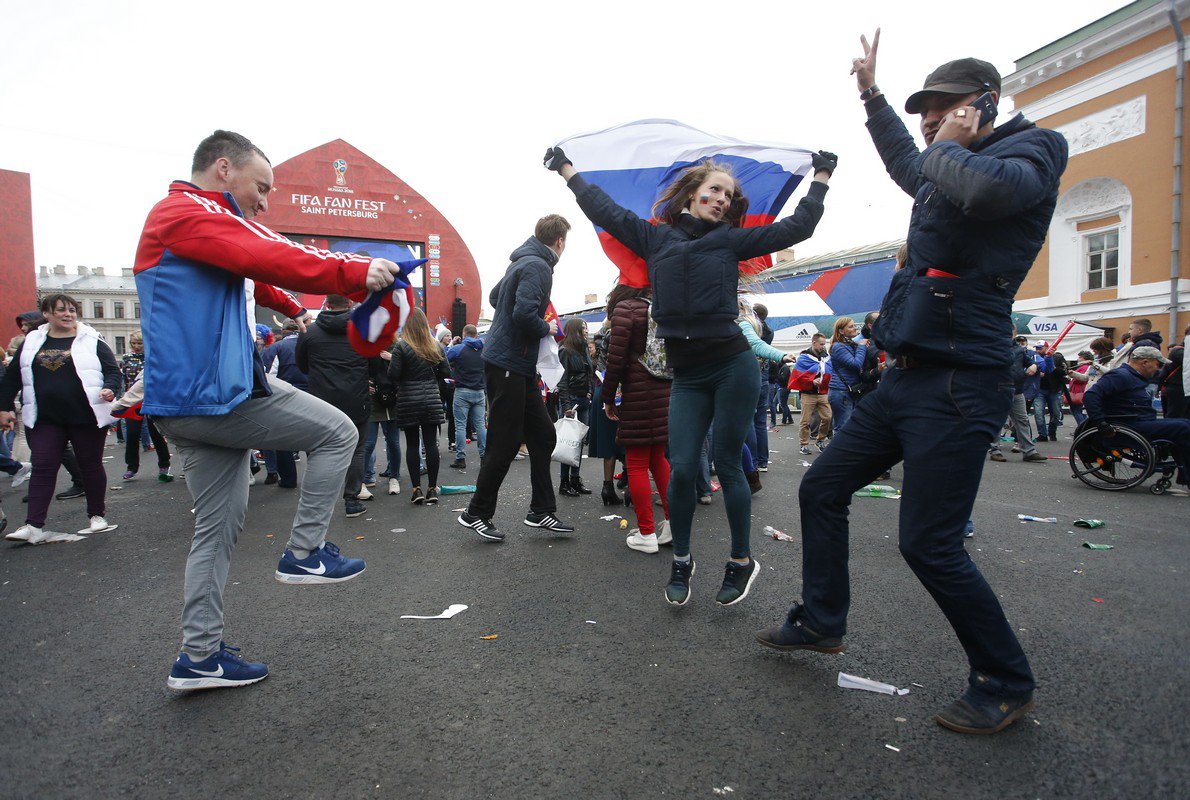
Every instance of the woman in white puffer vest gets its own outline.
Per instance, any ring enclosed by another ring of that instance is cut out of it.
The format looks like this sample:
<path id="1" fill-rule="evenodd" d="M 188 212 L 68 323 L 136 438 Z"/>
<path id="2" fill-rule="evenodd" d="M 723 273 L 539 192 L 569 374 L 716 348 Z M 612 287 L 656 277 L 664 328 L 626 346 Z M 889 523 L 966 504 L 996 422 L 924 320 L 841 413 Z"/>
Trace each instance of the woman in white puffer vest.
<path id="1" fill-rule="evenodd" d="M 15 396 L 21 395 L 23 420 L 33 463 L 26 524 L 4 538 L 38 545 L 57 536 L 44 528 L 62 455 L 69 441 L 77 455 L 87 498 L 87 513 L 90 523 L 80 534 L 96 533 L 114 529 L 105 519 L 106 474 L 101 460 L 108 428 L 113 422 L 109 408 L 119 387 L 120 373 L 113 352 L 94 329 L 76 320 L 81 305 L 69 295 L 55 294 L 42 299 L 41 309 L 47 323 L 29 332 L 17 352 L 0 388 L 0 429 L 10 429 L 16 420 L 13 413 Z"/>

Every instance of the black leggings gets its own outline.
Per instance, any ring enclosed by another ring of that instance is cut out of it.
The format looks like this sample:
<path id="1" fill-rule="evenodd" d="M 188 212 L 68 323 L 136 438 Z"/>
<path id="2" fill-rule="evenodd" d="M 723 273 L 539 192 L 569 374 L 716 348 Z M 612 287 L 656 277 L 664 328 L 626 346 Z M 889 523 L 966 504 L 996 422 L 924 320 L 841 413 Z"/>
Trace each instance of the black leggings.
<path id="1" fill-rule="evenodd" d="M 425 457 L 428 481 L 428 489 L 437 486 L 439 469 L 439 450 L 437 438 L 438 425 L 431 422 L 424 422 L 417 426 L 403 427 L 406 443 L 405 454 L 408 473 L 413 487 L 420 487 L 420 446 L 423 439 L 425 444 Z"/>
<path id="2" fill-rule="evenodd" d="M 151 419 L 141 420 L 130 419 L 126 420 L 127 427 L 126 436 L 126 463 L 128 470 L 135 473 L 139 470 L 140 465 L 141 431 L 142 426 L 147 424 L 149 428 L 150 439 L 153 443 L 156 453 L 159 469 L 168 469 L 171 463 L 169 446 Z"/>

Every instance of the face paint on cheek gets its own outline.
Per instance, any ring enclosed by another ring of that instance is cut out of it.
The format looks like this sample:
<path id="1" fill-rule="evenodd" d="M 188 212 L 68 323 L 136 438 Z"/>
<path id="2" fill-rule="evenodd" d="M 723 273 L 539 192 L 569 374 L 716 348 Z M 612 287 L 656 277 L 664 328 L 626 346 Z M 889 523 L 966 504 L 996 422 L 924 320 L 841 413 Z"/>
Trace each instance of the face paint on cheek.
<path id="1" fill-rule="evenodd" d="M 704 193 L 700 196 L 699 201 L 701 205 L 708 205 L 710 198 L 710 194 Z"/>

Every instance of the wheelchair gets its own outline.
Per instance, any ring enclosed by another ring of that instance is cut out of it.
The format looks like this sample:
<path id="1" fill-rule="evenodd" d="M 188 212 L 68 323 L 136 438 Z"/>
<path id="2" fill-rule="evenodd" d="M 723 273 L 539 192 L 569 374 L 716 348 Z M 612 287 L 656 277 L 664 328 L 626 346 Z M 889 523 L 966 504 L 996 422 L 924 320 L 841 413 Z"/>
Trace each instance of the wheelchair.
<path id="1" fill-rule="evenodd" d="M 1148 440 L 1136 431 L 1126 426 L 1127 420 L 1108 420 L 1116 430 L 1115 436 L 1106 436 L 1085 422 L 1077 427 L 1069 453 L 1069 463 L 1074 477 L 1093 488 L 1108 491 L 1122 491 L 1142 485 L 1156 472 L 1161 476 L 1148 488 L 1153 495 L 1162 495 L 1171 485 L 1177 466 L 1171 455 L 1170 442 L 1165 440 Z"/>

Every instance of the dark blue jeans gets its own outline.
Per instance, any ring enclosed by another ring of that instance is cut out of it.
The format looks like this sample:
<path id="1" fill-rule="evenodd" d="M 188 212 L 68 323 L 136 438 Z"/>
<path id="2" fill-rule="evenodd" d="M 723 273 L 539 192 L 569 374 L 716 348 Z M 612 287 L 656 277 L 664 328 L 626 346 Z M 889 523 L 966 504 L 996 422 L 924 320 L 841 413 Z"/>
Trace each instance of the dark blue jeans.
<path id="1" fill-rule="evenodd" d="M 1033 691 L 1034 679 L 1026 658 L 995 594 L 963 547 L 963 532 L 973 506 L 990 442 L 997 436 L 1008 412 L 1013 389 L 1003 369 L 898 369 L 887 370 L 874 393 L 855 409 L 847 426 L 805 474 L 799 490 L 803 544 L 803 598 L 806 626 L 826 636 L 844 636 L 850 599 L 848 567 L 848 509 L 854 492 L 899 462 L 904 461 L 903 497 L 899 502 L 899 544 L 902 555 L 952 625 L 969 659 L 971 686 L 977 686 L 976 672 L 990 679 L 979 688 L 993 696 Z"/>
<path id="2" fill-rule="evenodd" d="M 1033 408 L 1038 437 L 1046 436 L 1051 440 L 1056 439 L 1056 433 L 1061 420 L 1062 413 L 1061 408 L 1062 397 L 1061 392 L 1041 390 L 1033 401 Z M 1045 416 L 1048 411 L 1048 427 Z"/>
<path id="3" fill-rule="evenodd" d="M 756 404 L 752 428 L 748 431 L 745 442 L 752 454 L 756 466 L 767 466 L 769 459 L 767 417 L 769 409 L 769 384 L 761 382 L 759 394 Z"/>
<path id="4" fill-rule="evenodd" d="M 752 351 L 744 351 L 724 360 L 710 362 L 693 367 L 676 369 L 670 400 L 669 417 L 671 476 L 667 493 L 674 552 L 676 556 L 688 555 L 702 445 L 713 421 L 714 431 L 712 456 L 722 492 L 731 534 L 731 557 L 749 558 L 751 493 L 740 464 L 745 436 L 753 418 L 759 386 L 759 374 Z"/>
<path id="5" fill-rule="evenodd" d="M 845 388 L 836 388 L 833 377 L 828 392 L 828 399 L 832 412 L 832 423 L 833 431 L 837 435 L 852 416 L 855 406 L 854 401 L 849 391 Z"/>
<path id="6" fill-rule="evenodd" d="M 365 483 L 375 482 L 376 448 L 381 430 L 383 430 L 387 466 L 385 471 L 388 477 L 399 478 L 401 458 L 400 430 L 393 420 L 369 421 L 367 435 L 365 443 Z"/>

